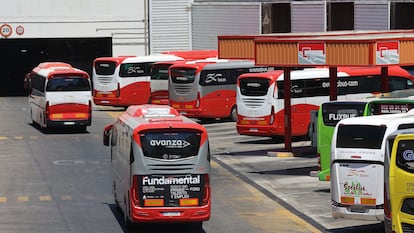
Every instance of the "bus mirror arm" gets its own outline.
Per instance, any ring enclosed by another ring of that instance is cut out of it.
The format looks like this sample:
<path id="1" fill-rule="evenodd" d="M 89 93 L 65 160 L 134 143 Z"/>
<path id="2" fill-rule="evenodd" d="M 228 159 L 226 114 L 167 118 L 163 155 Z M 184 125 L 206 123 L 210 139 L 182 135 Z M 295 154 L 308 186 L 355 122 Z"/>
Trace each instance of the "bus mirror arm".
<path id="1" fill-rule="evenodd" d="M 105 146 L 109 146 L 109 143 L 111 134 L 111 130 L 113 125 L 109 125 L 105 126 L 103 133 L 103 143 Z"/>

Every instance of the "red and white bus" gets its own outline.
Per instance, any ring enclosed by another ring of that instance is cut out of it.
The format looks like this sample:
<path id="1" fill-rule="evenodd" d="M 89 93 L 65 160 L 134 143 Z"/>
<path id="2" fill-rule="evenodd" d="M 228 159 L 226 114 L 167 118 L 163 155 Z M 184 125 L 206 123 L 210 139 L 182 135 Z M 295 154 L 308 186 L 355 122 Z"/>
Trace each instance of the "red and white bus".
<path id="1" fill-rule="evenodd" d="M 154 104 L 169 105 L 169 92 L 168 87 L 169 73 L 169 67 L 176 64 L 188 63 L 213 62 L 218 59 L 215 57 L 209 57 L 209 58 L 197 60 L 187 59 L 186 60 L 172 61 L 158 62 L 153 64 L 152 68 L 151 79 L 151 103 Z"/>
<path id="2" fill-rule="evenodd" d="M 151 67 L 153 63 L 161 61 L 170 61 L 183 60 L 183 58 L 172 55 L 168 55 L 160 54 L 161 55 L 138 56 L 106 57 L 96 58 L 93 63 L 93 100 L 96 105 L 117 106 L 121 106 L 126 107 L 130 105 L 143 104 L 149 103 L 151 94 L 150 87 Z"/>
<path id="3" fill-rule="evenodd" d="M 217 50 L 186 50 L 182 51 L 169 51 L 159 54 L 143 56 L 100 57 L 93 62 L 93 75 L 92 79 L 94 88 L 93 95 L 94 103 L 98 105 L 117 106 L 127 106 L 137 104 L 145 104 L 151 102 L 151 86 L 156 90 L 159 84 L 155 81 L 152 85 L 151 76 L 151 67 L 155 62 L 168 61 L 178 61 L 186 59 L 202 59 L 208 57 L 217 57 Z"/>
<path id="4" fill-rule="evenodd" d="M 110 147 L 110 154 L 113 179 L 112 185 L 115 202 L 123 212 L 127 228 L 135 223 L 178 222 L 190 222 L 197 223 L 201 226 L 202 222 L 210 219 L 211 205 L 211 187 L 210 182 L 211 178 L 210 155 L 208 133 L 203 126 L 178 113 L 175 109 L 167 105 L 146 105 L 129 106 L 124 114 L 119 116 L 114 123 L 105 127 L 103 138 L 103 144 Z"/>
<path id="5" fill-rule="evenodd" d="M 43 129 L 51 127 L 78 127 L 85 132 L 87 126 L 91 126 L 92 112 L 92 102 L 90 78 L 87 72 L 73 67 L 69 64 L 61 62 L 44 62 L 35 67 L 26 77 L 25 81 L 29 92 L 29 98 L 30 114 L 33 124 L 38 125 Z"/>
<path id="6" fill-rule="evenodd" d="M 178 110 L 182 114 L 191 117 L 200 119 L 229 118 L 235 121 L 237 119 L 236 98 L 237 77 L 243 73 L 254 72 L 265 72 L 272 68 L 255 66 L 254 61 L 246 60 L 219 60 L 221 59 L 202 62 L 191 62 L 172 65 L 169 70 L 170 79 L 169 80 L 169 104 Z"/>
<path id="7" fill-rule="evenodd" d="M 236 126 L 239 134 L 243 135 L 275 137 L 285 135 L 284 122 L 283 70 L 271 72 L 254 74 L 243 74 L 238 78 L 237 93 L 237 107 L 238 117 Z M 329 68 L 308 68 L 303 70 L 297 70 L 291 71 L 291 106 L 292 136 L 300 136 L 309 135 L 311 115 L 310 112 L 314 110 L 318 110 L 320 105 L 329 100 Z M 338 100 L 364 98 L 381 92 L 381 67 L 338 67 L 337 78 L 338 76 L 337 86 Z M 391 91 L 413 88 L 413 77 L 404 69 L 398 66 L 390 66 L 388 69 L 388 90 Z"/>

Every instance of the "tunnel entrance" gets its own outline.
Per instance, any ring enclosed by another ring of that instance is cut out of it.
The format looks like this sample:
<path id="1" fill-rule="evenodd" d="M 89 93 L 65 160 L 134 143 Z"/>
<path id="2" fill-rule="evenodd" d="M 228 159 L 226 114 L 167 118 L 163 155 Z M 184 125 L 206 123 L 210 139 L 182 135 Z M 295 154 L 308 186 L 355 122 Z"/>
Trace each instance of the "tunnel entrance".
<path id="1" fill-rule="evenodd" d="M 38 38 L 34 39 L 4 39 L 0 40 L 0 53 L 4 56 L 0 65 L 0 70 L 4 70 L 1 76 L 2 83 L 0 86 L 0 97 L 11 96 L 25 96 L 27 93 L 23 86 L 24 75 L 41 62 L 50 61 L 57 61 L 66 62 L 77 68 L 87 71 L 91 76 L 92 72 L 92 63 L 95 58 L 105 56 L 112 56 L 112 38 Z"/>

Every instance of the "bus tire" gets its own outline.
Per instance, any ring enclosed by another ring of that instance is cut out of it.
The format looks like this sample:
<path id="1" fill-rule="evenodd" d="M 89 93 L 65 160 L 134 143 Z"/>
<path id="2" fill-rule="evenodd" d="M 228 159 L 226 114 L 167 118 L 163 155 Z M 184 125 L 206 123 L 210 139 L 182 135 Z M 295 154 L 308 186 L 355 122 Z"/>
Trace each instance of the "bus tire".
<path id="1" fill-rule="evenodd" d="M 113 183 L 113 195 L 115 206 L 118 211 L 121 211 L 122 210 L 120 206 L 119 202 L 117 198 L 116 192 L 116 188 L 115 181 Z"/>
<path id="2" fill-rule="evenodd" d="M 202 229 L 203 222 L 201 221 L 199 222 L 194 222 L 188 223 L 188 225 L 190 229 L 195 231 L 198 232 Z"/>
<path id="3" fill-rule="evenodd" d="M 125 226 L 127 229 L 131 229 L 133 226 L 133 224 L 129 218 L 129 210 L 130 212 L 129 205 L 129 201 L 126 200 L 126 198 L 124 198 L 125 211 L 124 209 L 123 213 L 123 217 Z"/>
<path id="4" fill-rule="evenodd" d="M 230 114 L 230 119 L 235 122 L 237 122 L 237 118 L 238 118 L 236 105 L 232 107 Z"/>

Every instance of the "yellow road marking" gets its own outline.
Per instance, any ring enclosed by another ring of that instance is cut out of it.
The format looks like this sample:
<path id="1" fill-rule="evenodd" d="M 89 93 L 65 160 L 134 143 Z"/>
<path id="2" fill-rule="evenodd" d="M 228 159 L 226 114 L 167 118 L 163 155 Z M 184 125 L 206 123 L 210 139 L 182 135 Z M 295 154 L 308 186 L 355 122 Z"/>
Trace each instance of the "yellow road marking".
<path id="1" fill-rule="evenodd" d="M 5 136 L 0 136 L 0 140 L 7 140 L 9 138 Z"/>
<path id="2" fill-rule="evenodd" d="M 7 202 L 7 197 L 0 197 L 0 203 L 4 203 Z"/>
<path id="3" fill-rule="evenodd" d="M 61 200 L 65 201 L 72 200 L 72 196 L 68 195 L 63 195 L 62 197 L 61 195 Z"/>
<path id="4" fill-rule="evenodd" d="M 17 199 L 18 202 L 25 202 L 29 201 L 29 197 L 27 196 L 18 196 Z"/>
<path id="5" fill-rule="evenodd" d="M 23 136 L 15 136 L 14 139 L 18 140 L 22 140 L 23 138 Z"/>
<path id="6" fill-rule="evenodd" d="M 47 195 L 43 195 L 45 196 L 39 196 L 39 200 L 42 201 L 51 201 L 51 196 Z"/>

